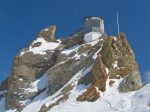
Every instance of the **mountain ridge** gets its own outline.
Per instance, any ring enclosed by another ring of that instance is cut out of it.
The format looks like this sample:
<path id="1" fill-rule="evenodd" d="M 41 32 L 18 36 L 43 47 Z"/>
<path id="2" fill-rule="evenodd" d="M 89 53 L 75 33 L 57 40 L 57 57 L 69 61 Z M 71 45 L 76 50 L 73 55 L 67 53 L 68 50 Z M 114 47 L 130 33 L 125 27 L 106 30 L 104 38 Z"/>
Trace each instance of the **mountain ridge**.
<path id="1" fill-rule="evenodd" d="M 27 112 L 33 111 L 40 112 L 70 112 L 69 105 L 73 110 L 73 106 L 77 107 L 71 112 L 76 112 L 82 110 L 85 112 L 91 112 L 91 109 L 88 110 L 87 104 L 90 108 L 93 104 L 96 110 L 92 112 L 104 111 L 108 112 L 111 111 L 126 112 L 131 109 L 131 112 L 137 112 L 138 106 L 142 104 L 135 104 L 132 99 L 136 100 L 133 96 L 130 100 L 130 96 L 134 95 L 143 85 L 134 54 L 130 46 L 127 41 L 125 34 L 121 33 L 116 36 L 109 36 L 105 33 L 99 38 L 95 40 L 89 42 L 85 42 L 84 37 L 84 31 L 80 30 L 72 35 L 72 37 L 64 40 L 60 38 L 56 40 L 55 37 L 56 26 L 53 25 L 44 29 L 40 32 L 35 40 L 26 48 L 21 51 L 15 58 L 13 62 L 13 66 L 10 75 L 0 86 L 1 95 L 0 97 L 1 101 L 0 104 L 7 107 L 0 111 L 5 112 L 6 110 L 9 112 L 14 112 L 18 111 Z M 145 111 L 149 112 L 149 101 L 146 100 L 144 103 L 144 107 L 141 108 L 143 112 L 145 107 L 146 107 Z M 101 105 L 102 109 L 97 107 L 97 103 Z M 132 102 L 136 106 L 132 109 Z M 115 102 L 115 97 L 119 97 Z"/>

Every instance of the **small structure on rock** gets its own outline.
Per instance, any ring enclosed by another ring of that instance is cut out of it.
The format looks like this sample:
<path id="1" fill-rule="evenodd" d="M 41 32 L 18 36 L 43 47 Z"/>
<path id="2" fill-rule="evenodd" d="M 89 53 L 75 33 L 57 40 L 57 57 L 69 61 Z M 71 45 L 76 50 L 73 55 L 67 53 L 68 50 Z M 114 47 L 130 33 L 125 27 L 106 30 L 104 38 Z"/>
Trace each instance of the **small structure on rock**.
<path id="1" fill-rule="evenodd" d="M 84 21 L 84 31 L 85 35 L 84 36 L 84 40 L 85 42 L 89 42 L 97 39 L 101 37 L 104 32 L 104 20 L 102 18 L 98 17 L 86 17 Z"/>

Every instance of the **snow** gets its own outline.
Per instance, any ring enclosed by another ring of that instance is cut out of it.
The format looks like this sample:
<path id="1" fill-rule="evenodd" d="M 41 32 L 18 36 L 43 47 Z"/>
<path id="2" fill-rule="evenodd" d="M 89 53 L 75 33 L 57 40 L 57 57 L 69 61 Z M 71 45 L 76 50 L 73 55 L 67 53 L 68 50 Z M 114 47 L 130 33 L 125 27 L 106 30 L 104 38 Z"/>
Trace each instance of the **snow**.
<path id="1" fill-rule="evenodd" d="M 30 88 L 26 88 L 25 91 L 27 93 L 31 93 L 29 92 L 33 93 L 31 92 L 38 92 L 36 91 L 41 90 L 47 87 L 48 85 L 48 77 L 46 73 L 45 75 L 44 75 L 40 78 L 36 80 L 36 81 L 31 83 L 30 86 Z"/>
<path id="2" fill-rule="evenodd" d="M 54 50 L 60 45 L 60 43 L 52 42 L 48 42 L 45 40 L 43 40 L 45 39 L 41 37 L 39 38 L 38 38 L 32 42 L 34 43 L 31 44 L 31 46 L 29 46 L 29 51 L 25 51 L 27 52 L 23 51 L 21 52 L 20 55 L 21 57 L 24 53 L 29 52 L 33 52 L 33 54 L 39 54 L 43 55 L 46 54 L 46 51 L 49 50 L 53 51 Z M 32 47 L 34 48 L 30 47 L 36 43 L 39 42 L 42 44 L 38 47 Z"/>
<path id="3" fill-rule="evenodd" d="M 97 39 L 91 42 L 89 42 L 92 46 L 96 45 L 99 41 L 99 39 Z"/>
<path id="4" fill-rule="evenodd" d="M 97 32 L 92 32 L 85 34 L 84 37 L 85 42 L 90 42 L 94 40 L 98 39 L 103 35 L 101 33 Z"/>
<path id="5" fill-rule="evenodd" d="M 46 88 L 47 88 L 48 84 L 48 77 L 46 73 L 45 75 L 44 75 L 40 78 L 36 80 L 36 81 L 31 83 L 28 88 L 22 88 L 24 91 L 24 93 L 29 94 L 34 92 L 38 92 L 38 91 L 43 89 Z M 21 105 L 26 105 L 31 103 L 31 101 L 32 100 L 28 99 L 24 101 L 20 101 Z M 46 95 L 46 93 L 44 93 L 43 95 L 42 93 L 42 97 L 41 95 L 39 95 L 40 99 L 43 97 L 45 98 L 47 98 L 43 96 L 47 96 Z"/>
<path id="6" fill-rule="evenodd" d="M 102 22 L 100 28 L 101 26 L 102 33 L 104 33 L 104 20 L 100 21 Z"/>
<path id="7" fill-rule="evenodd" d="M 139 96 L 139 92 L 140 94 L 142 90 L 140 90 L 136 92 L 120 93 L 119 93 L 118 89 L 119 83 L 123 80 L 121 79 L 110 79 L 114 81 L 116 81 L 115 82 L 112 87 L 109 86 L 109 82 L 110 80 L 108 77 L 106 85 L 107 83 L 106 91 L 104 92 L 100 92 L 101 98 L 96 101 L 91 103 L 92 102 L 77 102 L 76 99 L 78 96 L 86 90 L 86 87 L 84 87 L 79 90 L 77 88 L 78 86 L 76 87 L 72 90 L 68 100 L 65 102 L 61 103 L 57 106 L 53 107 L 49 112 L 81 112 L 82 109 L 82 112 L 150 112 L 149 108 L 142 104 L 145 104 L 141 102 L 140 103 L 136 97 L 135 99 L 137 100 L 133 102 L 137 102 L 143 105 L 139 105 L 134 108 L 134 106 L 132 104 L 133 101 L 131 99 L 135 97 L 133 96 Z M 148 94 L 150 89 L 150 85 L 149 83 L 149 87 L 145 88 L 144 87 L 143 92 L 145 92 L 145 89 L 148 91 L 144 94 L 147 99 L 143 99 L 143 100 L 146 104 L 146 106 L 148 102 L 150 97 L 150 94 Z"/>
<path id="8" fill-rule="evenodd" d="M 101 47 L 93 56 L 93 59 L 96 59 L 99 53 L 102 49 Z"/>
<path id="9" fill-rule="evenodd" d="M 0 96 L 0 112 L 5 112 L 6 111 L 6 107 L 5 109 L 6 106 L 5 105 L 5 98 L 3 97 L 1 98 Z M 0 95 L 2 95 L 3 94 L 4 96 L 7 91 L 5 89 L 4 91 L 0 91 Z"/>
<path id="10" fill-rule="evenodd" d="M 106 67 L 105 66 L 106 74 L 108 74 L 109 73 L 109 69 Z"/>
<path id="11" fill-rule="evenodd" d="M 33 45 L 38 42 L 41 42 L 42 44 L 46 42 L 46 40 L 44 38 L 40 37 L 41 38 L 37 38 L 36 41 L 35 39 L 31 45 Z"/>
<path id="12" fill-rule="evenodd" d="M 41 45 L 42 46 L 31 48 L 31 46 L 29 51 L 34 53 L 32 54 L 39 54 L 43 55 L 47 53 L 45 51 L 49 50 L 53 50 L 57 48 L 59 45 L 59 43 L 52 42 L 48 42 Z"/>
<path id="13" fill-rule="evenodd" d="M 44 28 L 44 31 L 48 31 L 49 29 L 50 28 L 46 28 L 45 30 Z"/>
<path id="14" fill-rule="evenodd" d="M 75 51 L 76 52 L 80 46 L 81 45 L 76 45 L 68 49 L 63 50 L 61 53 L 64 54 L 68 55 L 72 52 Z"/>
<path id="15" fill-rule="evenodd" d="M 76 59 L 74 60 L 79 60 L 81 55 L 77 54 L 74 55 L 76 56 L 72 57 Z"/>
<path id="16" fill-rule="evenodd" d="M 115 41 L 117 41 L 117 37 L 113 37 Z"/>
<path id="17" fill-rule="evenodd" d="M 118 68 L 119 69 L 118 65 L 118 61 L 115 61 L 113 64 L 114 69 L 115 68 Z"/>
<path id="18" fill-rule="evenodd" d="M 63 42 L 59 39 L 55 40 L 59 43 L 61 43 Z"/>
<path id="19" fill-rule="evenodd" d="M 150 83 L 148 84 L 136 92 L 131 99 L 131 101 L 133 106 L 136 111 L 137 112 L 150 112 L 150 106 L 147 105 L 150 105 Z"/>
<path id="20" fill-rule="evenodd" d="M 0 112 L 5 112 L 6 108 L 5 110 L 5 98 L 1 98 L 0 101 Z"/>
<path id="21" fill-rule="evenodd" d="M 70 57 L 68 57 L 68 59 L 72 59 L 79 60 L 81 56 L 88 56 L 86 53 L 78 54 L 77 50 L 78 52 L 78 49 L 82 46 L 80 45 L 76 45 L 68 49 L 66 49 L 60 52 L 63 54 L 68 55 L 72 53 L 72 52 L 76 52 L 76 54 L 74 56 Z M 84 47 L 84 44 L 83 45 Z"/>
<path id="22" fill-rule="evenodd" d="M 20 81 L 23 81 L 23 78 L 19 78 Z"/>
<path id="23" fill-rule="evenodd" d="M 50 112 L 80 112 L 82 109 L 82 112 L 109 112 L 110 111 L 108 103 L 103 99 L 98 99 L 97 101 L 90 103 L 92 102 L 77 102 L 76 99 L 78 96 L 86 90 L 86 87 L 83 87 L 83 88 L 79 90 L 78 87 L 78 86 L 76 87 L 72 90 L 70 96 L 69 94 L 69 99 L 65 102 L 59 104 L 59 106 L 56 106 L 49 111 Z M 109 93 L 110 95 L 112 91 L 113 92 L 114 89 L 112 89 L 112 90 L 106 94 L 105 92 L 104 95 L 107 95 L 102 97 L 106 97 Z"/>

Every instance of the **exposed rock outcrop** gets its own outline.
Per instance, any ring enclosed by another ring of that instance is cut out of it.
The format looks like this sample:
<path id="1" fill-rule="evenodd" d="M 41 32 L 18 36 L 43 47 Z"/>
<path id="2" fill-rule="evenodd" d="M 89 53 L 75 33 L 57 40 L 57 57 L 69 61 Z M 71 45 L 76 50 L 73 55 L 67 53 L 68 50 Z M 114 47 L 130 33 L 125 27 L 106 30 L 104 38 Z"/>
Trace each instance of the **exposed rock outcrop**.
<path id="1" fill-rule="evenodd" d="M 56 26 L 57 25 L 52 25 L 54 26 L 49 26 L 49 27 L 45 29 L 40 32 L 39 32 L 38 36 L 39 34 L 39 37 L 42 37 L 46 40 L 52 42 L 54 42 L 55 38 Z"/>
<path id="2" fill-rule="evenodd" d="M 123 92 L 131 91 L 136 90 L 142 87 L 142 84 L 140 74 L 138 70 L 138 66 L 136 62 L 134 54 L 130 46 L 127 41 L 124 33 L 120 33 L 120 35 L 118 37 L 110 38 L 105 42 L 101 52 L 102 59 L 104 63 L 109 70 L 109 74 L 108 75 L 110 79 L 115 79 L 119 76 L 118 75 L 125 79 L 122 84 L 121 82 L 119 90 Z M 125 91 L 125 89 L 121 89 L 123 85 L 124 87 L 125 85 L 132 86 L 131 88 L 127 87 Z M 129 81 L 124 81 L 127 80 Z"/>
<path id="3" fill-rule="evenodd" d="M 130 46 L 127 41 L 124 33 L 119 33 L 121 34 L 117 37 L 107 37 L 105 41 L 101 51 L 99 52 L 94 64 L 91 75 L 88 76 L 93 79 L 92 80 L 88 80 L 91 85 L 89 88 L 93 87 L 97 87 L 101 92 L 104 92 L 106 89 L 106 82 L 108 78 L 111 79 L 118 79 L 123 78 L 123 79 L 119 86 L 118 90 L 121 92 L 125 92 L 134 91 L 140 89 L 142 86 L 141 78 L 140 74 L 138 70 L 138 66 L 136 62 L 134 54 Z M 90 96 L 94 98 L 95 94 L 91 89 L 86 89 L 88 90 L 76 99 L 79 101 L 92 101 L 88 98 L 86 97 L 88 93 Z M 84 76 L 86 77 L 81 79 L 82 83 L 84 83 L 84 81 L 87 83 L 87 76 Z M 110 79 L 109 86 L 113 86 L 112 85 L 114 82 L 115 81 L 111 80 Z"/>
<path id="4" fill-rule="evenodd" d="M 34 82 L 37 78 L 42 76 L 50 67 L 54 65 L 56 59 L 55 58 L 55 54 L 52 52 L 50 52 L 45 55 L 39 55 L 37 54 L 35 55 L 31 52 L 27 53 L 23 54 L 25 55 L 20 56 L 18 55 L 14 60 L 13 66 L 11 74 L 9 78 L 8 85 L 9 85 L 8 89 L 8 93 L 6 99 L 7 104 L 7 108 L 13 108 L 20 107 L 21 103 L 19 102 L 22 101 L 29 99 L 33 99 L 31 98 L 34 97 L 38 91 L 30 92 L 25 92 L 26 90 L 24 89 L 30 88 L 30 83 Z"/>
<path id="5" fill-rule="evenodd" d="M 82 94 L 84 95 L 79 96 L 77 99 L 77 101 L 86 101 L 93 102 L 97 100 L 99 97 L 100 99 L 100 95 L 96 88 L 97 87 L 91 86 L 87 91 Z"/>
<path id="6" fill-rule="evenodd" d="M 83 33 L 81 36 L 81 34 L 79 35 L 75 35 L 71 37 L 66 40 L 65 40 L 61 43 L 64 44 L 66 49 L 67 49 L 76 45 L 80 45 L 84 43 L 83 37 L 84 37 Z"/>
<path id="7" fill-rule="evenodd" d="M 94 63 L 93 55 L 97 52 L 97 50 L 101 48 L 102 44 L 102 42 L 100 42 L 98 43 L 92 47 L 91 45 L 87 44 L 86 44 L 79 46 L 78 50 L 70 52 L 70 54 L 66 55 L 62 52 L 59 53 L 57 57 L 57 61 L 55 65 L 51 68 L 49 69 L 47 73 L 48 73 L 49 81 L 49 90 L 48 92 L 50 96 L 58 90 L 65 85 L 65 83 L 69 81 L 74 75 L 82 69 L 85 68 L 89 67 L 90 65 Z"/>
<path id="8" fill-rule="evenodd" d="M 119 89 L 120 92 L 127 92 L 134 91 L 140 89 L 143 85 L 141 82 L 141 77 L 139 72 L 138 71 L 134 71 L 132 72 L 126 76 L 120 84 Z"/>
<path id="9" fill-rule="evenodd" d="M 93 77 L 92 78 L 93 82 L 92 80 L 92 85 L 95 85 L 93 86 L 98 87 L 99 90 L 103 92 L 106 90 L 106 85 L 107 75 L 105 67 L 105 65 L 104 65 L 101 57 L 100 54 L 99 54 L 93 67 L 92 74 Z"/>
<path id="10" fill-rule="evenodd" d="M 106 86 L 107 74 L 105 69 L 105 65 L 104 65 L 101 57 L 99 53 L 96 59 L 95 63 L 93 67 L 91 75 L 91 81 L 92 79 L 91 84 L 91 85 L 87 91 L 85 92 L 77 98 L 77 101 L 87 101 L 91 102 L 95 101 L 100 97 L 97 90 L 96 89 L 97 86 L 98 90 L 102 91 L 103 93 L 106 89 Z"/>
<path id="11" fill-rule="evenodd" d="M 32 100 L 35 96 L 46 88 L 47 87 L 38 90 L 32 91 L 28 91 L 27 93 L 26 89 L 31 88 L 31 83 L 37 80 L 37 79 L 45 74 L 49 68 L 50 68 L 55 64 L 56 60 L 56 52 L 55 54 L 54 50 L 47 50 L 45 54 L 36 54 L 29 50 L 32 48 L 36 48 L 41 46 L 42 42 L 33 42 L 30 46 L 22 50 L 15 58 L 13 62 L 13 65 L 11 73 L 8 79 L 8 83 L 5 85 L 8 85 L 8 92 L 6 98 L 6 102 L 8 110 L 10 108 L 15 109 L 17 106 L 18 110 L 20 110 L 25 106 L 20 102 L 27 100 Z M 55 26 L 50 26 L 46 31 L 45 29 L 39 33 L 40 36 L 46 40 L 51 42 L 54 41 L 54 35 L 56 28 Z M 40 38 L 39 36 L 38 38 Z"/>

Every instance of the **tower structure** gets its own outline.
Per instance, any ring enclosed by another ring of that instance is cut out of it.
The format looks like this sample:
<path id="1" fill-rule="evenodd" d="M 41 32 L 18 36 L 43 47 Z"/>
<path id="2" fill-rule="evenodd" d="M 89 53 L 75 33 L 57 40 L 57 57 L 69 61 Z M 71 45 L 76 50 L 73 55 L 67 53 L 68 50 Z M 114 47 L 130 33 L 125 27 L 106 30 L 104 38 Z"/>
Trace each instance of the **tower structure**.
<path id="1" fill-rule="evenodd" d="M 100 17 L 95 17 L 91 16 L 93 17 L 86 17 L 84 20 L 84 34 L 85 32 L 84 39 L 87 43 L 88 42 L 95 40 L 101 37 L 104 32 L 104 20 Z"/>

